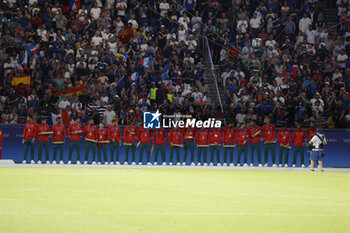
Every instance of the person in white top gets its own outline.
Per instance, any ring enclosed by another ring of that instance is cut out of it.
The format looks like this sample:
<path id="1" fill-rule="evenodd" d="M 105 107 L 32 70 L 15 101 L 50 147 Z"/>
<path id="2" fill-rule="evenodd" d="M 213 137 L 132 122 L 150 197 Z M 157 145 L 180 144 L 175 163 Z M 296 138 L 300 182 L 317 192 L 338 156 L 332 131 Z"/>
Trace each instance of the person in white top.
<path id="1" fill-rule="evenodd" d="M 100 32 L 98 31 L 97 30 L 94 37 L 92 37 L 91 42 L 92 45 L 95 46 L 102 45 L 103 40 L 101 36 L 100 37 Z"/>
<path id="2" fill-rule="evenodd" d="M 92 9 L 91 7 L 90 14 L 93 19 L 94 20 L 98 20 L 100 18 L 101 12 L 101 7 L 100 9 L 97 5 L 97 1 L 96 3 L 95 1 L 94 6 Z"/>
<path id="3" fill-rule="evenodd" d="M 182 18 L 181 16 L 178 21 L 179 25 L 183 24 L 186 31 L 188 30 L 188 25 L 190 22 L 189 16 L 188 18 L 186 12 L 183 12 Z"/>
<path id="4" fill-rule="evenodd" d="M 327 142 L 322 129 L 320 128 L 318 128 L 316 132 L 317 132 L 317 134 L 313 136 L 309 143 L 309 144 L 313 146 L 313 148 L 311 154 L 311 171 L 315 171 L 314 170 L 315 161 L 319 160 L 318 161 L 320 167 L 320 171 L 324 172 L 323 167 L 323 160 L 322 162 L 324 155 L 324 145 L 328 144 L 327 143 Z"/>
<path id="5" fill-rule="evenodd" d="M 112 124 L 112 119 L 116 117 L 116 114 L 114 110 L 112 110 L 111 105 L 108 105 L 107 109 L 104 113 L 103 115 L 105 124 L 108 126 Z"/>
<path id="6" fill-rule="evenodd" d="M 336 59 L 337 59 L 338 64 L 344 69 L 346 67 L 346 63 L 348 59 L 348 55 L 346 54 L 344 49 L 342 49 L 340 54 L 338 55 Z"/>
<path id="7" fill-rule="evenodd" d="M 161 10 L 161 16 L 164 16 L 164 13 L 169 11 L 170 7 L 168 2 L 167 4 L 167 0 L 163 0 L 159 5 L 159 9 Z"/>
<path id="8" fill-rule="evenodd" d="M 299 30 L 304 33 L 306 32 L 306 31 L 312 23 L 311 19 L 307 16 L 307 13 L 304 13 L 304 17 L 300 19 L 299 24 Z"/>
<path id="9" fill-rule="evenodd" d="M 58 107 L 60 108 L 58 109 L 64 109 L 69 106 L 70 108 L 71 105 L 69 101 L 67 100 L 66 96 L 63 96 L 63 98 L 59 103 Z"/>

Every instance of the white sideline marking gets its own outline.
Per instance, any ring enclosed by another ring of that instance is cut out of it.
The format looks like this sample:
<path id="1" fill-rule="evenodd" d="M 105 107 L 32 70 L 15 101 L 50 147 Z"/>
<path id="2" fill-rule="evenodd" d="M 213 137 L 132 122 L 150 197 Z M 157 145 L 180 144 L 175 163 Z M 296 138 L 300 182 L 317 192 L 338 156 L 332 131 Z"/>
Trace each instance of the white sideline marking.
<path id="1" fill-rule="evenodd" d="M 262 213 L 254 212 L 147 212 L 131 211 L 127 212 L 109 211 L 97 211 L 93 214 L 106 215 L 144 215 L 148 216 L 152 215 L 155 216 L 168 215 L 175 216 L 173 215 L 186 216 L 269 216 L 292 217 L 333 217 L 344 216 L 349 217 L 350 215 L 341 215 L 321 213 L 286 213 L 260 212 Z M 37 211 L 29 212 L 7 211 L 0 211 L 0 215 L 17 215 L 21 214 L 32 215 L 79 215 L 90 214 L 89 212 L 77 211 Z"/>

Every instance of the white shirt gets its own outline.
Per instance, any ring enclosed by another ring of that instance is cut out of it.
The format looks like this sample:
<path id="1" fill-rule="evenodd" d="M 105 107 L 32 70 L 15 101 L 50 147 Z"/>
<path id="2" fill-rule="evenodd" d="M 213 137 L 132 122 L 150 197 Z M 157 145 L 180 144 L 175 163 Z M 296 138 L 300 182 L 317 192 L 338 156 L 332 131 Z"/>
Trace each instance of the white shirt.
<path id="1" fill-rule="evenodd" d="M 257 29 L 261 26 L 260 25 L 261 22 L 259 18 L 253 18 L 251 19 L 250 20 L 250 25 L 253 29 Z"/>
<path id="2" fill-rule="evenodd" d="M 67 108 L 65 107 L 70 106 L 70 103 L 67 99 L 66 101 L 62 100 L 58 103 L 60 104 L 58 106 L 60 109 Z"/>
<path id="3" fill-rule="evenodd" d="M 318 148 L 321 144 L 325 144 L 326 143 L 326 139 L 324 135 L 322 134 L 316 133 L 318 134 L 314 136 L 313 137 L 310 141 L 314 147 L 312 150 L 315 151 L 323 150 Z M 323 136 L 323 143 L 317 135 L 319 135 L 322 139 Z"/>
<path id="4" fill-rule="evenodd" d="M 299 30 L 304 33 L 306 32 L 306 31 L 312 23 L 311 19 L 307 17 L 307 18 L 302 17 L 304 18 L 300 19 L 299 24 Z"/>
<path id="5" fill-rule="evenodd" d="M 112 119 L 116 117 L 116 115 L 115 111 L 111 110 L 113 111 L 108 111 L 107 109 L 104 113 L 104 117 L 106 117 L 106 121 L 105 124 L 107 125 L 111 125 L 112 123 Z"/>
<path id="6" fill-rule="evenodd" d="M 92 40 L 93 45 L 98 46 L 96 45 L 101 45 L 103 40 L 102 37 L 97 36 L 93 36 L 95 37 L 92 37 L 91 42 Z"/>
<path id="7" fill-rule="evenodd" d="M 101 9 L 97 7 L 95 8 L 91 8 L 90 12 L 91 16 L 94 20 L 98 20 L 100 18 L 101 10 Z"/>

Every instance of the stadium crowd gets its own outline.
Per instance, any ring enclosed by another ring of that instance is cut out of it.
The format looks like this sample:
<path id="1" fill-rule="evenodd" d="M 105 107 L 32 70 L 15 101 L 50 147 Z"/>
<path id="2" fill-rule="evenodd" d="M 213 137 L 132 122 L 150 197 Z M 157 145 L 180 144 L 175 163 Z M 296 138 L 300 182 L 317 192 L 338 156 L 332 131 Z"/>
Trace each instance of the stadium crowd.
<path id="1" fill-rule="evenodd" d="M 348 1 L 337 1 L 339 23 L 334 33 L 328 33 L 323 14 L 316 1 L 291 0 L 287 1 L 261 1 L 235 0 L 231 1 L 161 0 L 138 1 L 134 0 L 71 0 L 59 1 L 37 0 L 5 0 L 0 3 L 0 56 L 2 85 L 0 95 L 1 122 L 14 124 L 25 123 L 27 114 L 32 114 L 36 123 L 44 116 L 50 124 L 55 124 L 57 116 L 61 116 L 64 124 L 69 125 L 77 115 L 83 124 L 93 118 L 96 125 L 103 120 L 106 125 L 111 125 L 112 119 L 117 117 L 120 125 L 127 125 L 141 118 L 143 111 L 160 109 L 164 113 L 177 113 L 192 114 L 202 119 L 221 114 L 221 110 L 208 97 L 208 87 L 203 78 L 205 57 L 202 48 L 204 35 L 209 39 L 215 65 L 219 63 L 218 80 L 225 91 L 224 112 L 228 118 L 235 118 L 238 124 L 255 120 L 261 127 L 268 115 L 278 127 L 286 123 L 293 127 L 298 122 L 316 121 L 322 127 L 341 128 L 350 127 L 350 98 L 349 25 L 350 8 Z M 267 54 L 262 60 L 263 71 L 258 83 L 253 84 L 248 64 L 254 53 L 251 41 L 257 37 L 261 38 Z M 30 84 L 28 89 L 23 84 L 15 87 L 11 85 L 15 76 L 30 75 Z M 81 92 L 66 96 L 63 91 L 82 86 Z"/>

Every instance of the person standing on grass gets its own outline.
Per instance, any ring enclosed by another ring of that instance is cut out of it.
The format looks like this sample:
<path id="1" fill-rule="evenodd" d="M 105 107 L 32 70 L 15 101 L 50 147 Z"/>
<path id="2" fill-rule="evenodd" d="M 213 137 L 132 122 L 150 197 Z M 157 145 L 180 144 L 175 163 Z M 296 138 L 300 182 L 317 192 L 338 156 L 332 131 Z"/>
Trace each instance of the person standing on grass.
<path id="1" fill-rule="evenodd" d="M 55 164 L 57 161 L 57 164 L 63 164 L 63 153 L 65 140 L 66 132 L 65 126 L 62 123 L 61 125 L 62 120 L 61 117 L 57 117 L 56 119 L 57 123 L 52 127 L 53 136 L 52 134 L 53 146 L 53 162 L 51 163 Z M 60 155 L 58 160 L 57 158 L 57 151 L 60 150 Z"/>
<path id="2" fill-rule="evenodd" d="M 97 138 L 96 134 L 97 128 L 93 125 L 95 120 L 91 119 L 88 121 L 88 125 L 85 126 L 83 130 L 83 136 L 85 139 L 85 158 L 80 158 L 80 161 L 76 162 L 79 164 L 82 163 L 87 164 L 88 162 L 88 158 L 90 150 L 92 151 L 92 161 L 95 165 L 96 163 L 96 136 Z"/>
<path id="3" fill-rule="evenodd" d="M 313 148 L 311 154 L 311 171 L 314 171 L 315 161 L 318 161 L 320 167 L 320 171 L 323 172 L 323 160 L 322 162 L 324 155 L 324 145 L 328 144 L 327 143 L 327 142 L 322 129 L 321 128 L 317 128 L 316 135 L 315 134 L 312 138 L 309 142 L 309 143 Z"/>
<path id="4" fill-rule="evenodd" d="M 80 123 L 79 122 L 79 117 L 77 116 L 75 117 L 74 118 L 74 123 L 70 124 L 68 128 L 67 132 L 70 136 L 69 154 L 68 163 L 69 164 L 71 164 L 73 150 L 75 149 L 77 153 L 77 159 L 80 158 L 80 139 L 82 132 L 82 127 Z"/>
<path id="5" fill-rule="evenodd" d="M 297 125 L 297 129 L 295 130 L 294 131 L 292 135 L 293 146 L 293 167 L 296 167 L 296 159 L 298 154 L 300 154 L 301 167 L 303 168 L 305 167 L 304 162 L 304 144 L 306 136 L 305 131 L 300 128 L 302 127 L 301 123 L 298 123 Z"/>
<path id="6" fill-rule="evenodd" d="M 184 141 L 184 154 L 185 160 L 189 160 L 192 166 L 194 166 L 194 143 L 195 133 L 195 129 L 191 127 L 187 127 L 183 129 Z M 187 154 L 188 150 L 190 150 L 190 155 L 188 155 L 192 157 L 188 158 Z M 197 160 L 198 162 L 198 157 Z"/>
<path id="7" fill-rule="evenodd" d="M 23 164 L 27 163 L 25 162 L 27 161 L 33 164 L 35 163 L 34 160 L 34 144 L 36 136 L 36 124 L 33 120 L 32 116 L 27 116 L 27 122 L 24 127 L 22 145 L 23 143 L 25 147 L 24 149 Z M 27 157 L 28 151 L 30 148 L 30 160 L 27 160 Z"/>
<path id="8" fill-rule="evenodd" d="M 107 158 L 106 143 L 108 143 L 108 133 L 106 129 L 104 129 L 104 125 L 103 122 L 100 122 L 99 125 L 99 129 L 96 130 L 97 136 L 97 150 L 98 164 L 104 163 L 106 166 L 108 163 Z M 103 160 L 102 162 L 101 152 L 102 150 L 103 156 Z M 112 162 L 109 163 L 112 164 Z"/>
<path id="9" fill-rule="evenodd" d="M 316 136 L 317 127 L 316 123 L 313 121 L 311 121 L 310 124 L 310 126 L 307 130 L 306 134 L 308 142 L 312 139 L 315 134 Z M 312 147 L 313 146 L 309 144 L 308 152 L 309 156 L 309 160 L 311 157 Z"/>
<path id="10" fill-rule="evenodd" d="M 258 167 L 262 167 L 261 160 L 261 133 L 262 135 L 261 128 L 258 126 L 257 126 L 254 120 L 251 120 L 251 125 L 249 129 L 250 143 L 251 152 L 250 161 L 250 166 L 254 166 L 254 154 L 255 150 L 257 154 Z"/>
<path id="11" fill-rule="evenodd" d="M 135 160 L 135 151 L 136 145 L 135 145 L 137 134 L 137 129 L 135 125 L 134 124 L 134 120 L 132 120 L 130 125 L 126 126 L 124 130 L 124 144 L 123 142 L 125 149 L 125 160 L 124 165 L 126 165 L 128 164 L 128 160 L 130 161 L 131 159 L 131 164 L 134 165 L 136 165 Z M 132 157 L 130 158 L 129 154 L 130 150 L 132 154 Z"/>
<path id="12" fill-rule="evenodd" d="M 154 133 L 153 131 L 152 146 L 152 152 L 154 147 L 155 156 L 156 160 L 155 159 L 154 165 L 156 165 L 158 160 L 159 160 L 159 154 L 161 154 L 162 164 L 164 167 L 166 164 L 166 156 L 165 149 L 166 151 L 165 145 L 167 134 L 164 128 L 160 128 L 162 129 L 155 129 Z"/>
<path id="13" fill-rule="evenodd" d="M 195 139 L 197 147 L 198 154 L 197 157 L 198 161 L 197 166 L 202 164 L 205 166 L 207 166 L 207 150 L 209 146 L 209 134 L 207 130 L 203 128 L 198 129 L 200 130 L 196 130 L 196 135 Z M 203 160 L 201 160 L 201 155 L 203 155 Z"/>
<path id="14" fill-rule="evenodd" d="M 46 161 L 47 164 L 50 164 L 49 157 L 49 135 L 51 134 L 50 127 L 47 123 L 46 125 L 46 119 L 44 118 L 41 119 L 41 124 L 39 125 L 37 125 L 37 129 L 36 130 L 38 138 L 38 163 L 40 164 Z M 42 153 L 43 147 L 45 151 L 45 159 L 43 159 Z"/>
<path id="15" fill-rule="evenodd" d="M 233 157 L 235 144 L 236 138 L 234 124 L 233 122 L 230 122 L 229 125 L 224 128 L 223 133 L 223 137 L 224 155 L 224 166 L 229 165 L 233 166 Z M 231 165 L 230 163 L 231 161 Z"/>
<path id="16" fill-rule="evenodd" d="M 213 165 L 214 157 L 214 153 L 217 163 L 218 166 L 221 166 L 220 155 L 221 141 L 221 137 L 222 137 L 220 128 L 215 127 L 210 129 L 209 137 L 210 149 L 209 165 L 211 166 Z"/>
<path id="17" fill-rule="evenodd" d="M 119 151 L 121 144 L 122 137 L 121 136 L 121 132 L 120 128 L 118 124 L 118 120 L 117 118 L 113 118 L 112 121 L 112 125 L 109 126 L 108 130 L 108 134 L 110 142 L 110 150 L 111 162 L 113 161 L 114 164 L 120 164 Z M 114 157 L 114 150 L 116 153 L 116 157 Z"/>
<path id="18" fill-rule="evenodd" d="M 143 158 L 142 157 L 144 153 L 144 150 L 146 153 L 146 161 L 147 165 L 151 165 L 150 158 L 150 151 L 151 135 L 152 133 L 150 129 L 145 129 L 144 130 L 143 125 L 140 125 L 137 138 L 138 144 L 140 148 L 139 149 L 139 163 L 141 166 Z"/>
<path id="19" fill-rule="evenodd" d="M 265 165 L 263 166 L 267 167 L 268 165 L 268 155 L 269 151 L 271 152 L 272 164 L 273 167 L 276 167 L 275 158 L 276 160 L 276 143 L 275 139 L 276 135 L 276 129 L 274 124 L 271 124 L 271 118 L 269 117 L 267 118 L 266 119 L 266 123 L 263 127 L 264 147 L 264 159 Z"/>
<path id="20" fill-rule="evenodd" d="M 278 141 L 280 145 L 279 150 L 279 167 L 282 167 L 282 158 L 283 154 L 285 154 L 284 158 L 284 162 L 285 166 L 283 167 L 288 167 L 289 155 L 289 150 L 292 148 L 288 145 L 290 144 L 291 135 L 289 129 L 287 129 L 286 125 L 283 125 L 282 129 L 279 130 L 277 136 Z"/>
<path id="21" fill-rule="evenodd" d="M 178 166 L 182 164 L 185 165 L 184 161 L 183 163 L 183 157 L 181 160 L 180 153 L 180 147 L 183 147 L 183 136 L 182 132 L 178 127 L 176 124 L 175 128 L 171 129 L 168 135 L 168 137 L 170 145 L 170 159 L 171 157 L 170 165 L 174 164 L 172 162 L 172 161 Z M 174 150 L 175 150 L 176 156 L 175 158 L 174 154 Z"/>
<path id="22" fill-rule="evenodd" d="M 237 166 L 240 166 L 241 156 L 243 152 L 244 158 L 244 166 L 247 167 L 248 167 L 247 161 L 248 145 L 249 137 L 249 133 L 247 129 L 245 127 L 245 123 L 242 123 L 240 129 L 237 130 L 237 135 L 236 133 L 238 147 Z"/>

